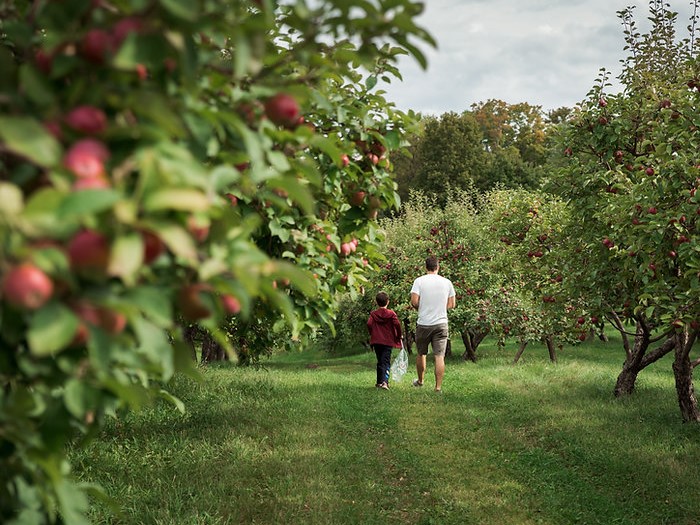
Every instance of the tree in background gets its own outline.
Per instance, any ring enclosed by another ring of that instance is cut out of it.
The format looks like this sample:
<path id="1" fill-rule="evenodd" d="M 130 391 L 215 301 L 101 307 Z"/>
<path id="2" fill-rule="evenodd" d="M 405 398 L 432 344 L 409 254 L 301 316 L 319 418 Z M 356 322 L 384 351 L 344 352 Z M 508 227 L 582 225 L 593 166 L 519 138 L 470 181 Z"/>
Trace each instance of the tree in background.
<path id="1" fill-rule="evenodd" d="M 549 138 L 556 122 L 547 118 L 539 106 L 533 106 L 527 103 L 509 104 L 499 100 L 493 99 L 472 105 L 471 109 L 460 114 L 446 113 L 438 117 L 428 116 L 422 118 L 421 125 L 410 138 L 409 157 L 393 156 L 401 196 L 405 199 L 413 188 L 436 195 L 441 206 L 447 201 L 444 197 L 447 187 L 470 191 L 473 187 L 481 193 L 497 187 L 516 188 L 536 188 L 545 172 L 549 151 Z M 566 108 L 560 108 L 551 118 L 566 115 Z"/>
<path id="2" fill-rule="evenodd" d="M 86 494 L 72 483 L 64 452 L 66 444 L 97 432 L 105 418 L 126 407 L 137 408 L 158 395 L 182 407 L 162 386 L 179 370 L 196 375 L 181 326 L 194 323 L 205 328 L 229 354 L 255 352 L 283 334 L 294 341 L 333 321 L 338 290 L 356 293 L 363 281 L 363 269 L 378 257 L 380 238 L 375 219 L 379 208 L 399 205 L 386 155 L 402 145 L 402 136 L 411 120 L 373 91 L 378 79 L 396 76 L 396 56 L 409 53 L 425 64 L 412 40 L 433 41 L 412 21 L 422 6 L 408 0 L 379 0 L 359 3 L 253 0 L 241 2 L 159 2 L 69 0 L 62 2 L 0 2 L 0 406 L 0 520 L 6 523 L 85 523 Z M 221 328 L 229 322 L 232 338 Z"/>
<path id="3" fill-rule="evenodd" d="M 416 146 L 416 161 L 415 172 L 410 179 L 413 189 L 437 196 L 439 203 L 444 205 L 447 193 L 452 189 L 459 190 L 467 190 L 473 186 L 479 188 L 487 165 L 487 157 L 482 142 L 481 134 L 476 121 L 470 113 L 459 114 L 452 112 L 441 115 L 438 119 L 430 118 L 425 124 L 423 134 Z"/>

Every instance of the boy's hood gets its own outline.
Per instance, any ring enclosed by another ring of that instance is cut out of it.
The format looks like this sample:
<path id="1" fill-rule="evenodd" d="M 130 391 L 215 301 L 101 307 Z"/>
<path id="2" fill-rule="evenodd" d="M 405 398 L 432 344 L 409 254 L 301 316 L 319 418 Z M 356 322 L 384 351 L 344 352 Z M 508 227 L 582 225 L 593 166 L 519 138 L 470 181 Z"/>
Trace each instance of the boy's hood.
<path id="1" fill-rule="evenodd" d="M 388 309 L 382 308 L 377 309 L 371 312 L 371 316 L 375 322 L 380 323 L 388 322 L 395 316 L 394 312 Z"/>

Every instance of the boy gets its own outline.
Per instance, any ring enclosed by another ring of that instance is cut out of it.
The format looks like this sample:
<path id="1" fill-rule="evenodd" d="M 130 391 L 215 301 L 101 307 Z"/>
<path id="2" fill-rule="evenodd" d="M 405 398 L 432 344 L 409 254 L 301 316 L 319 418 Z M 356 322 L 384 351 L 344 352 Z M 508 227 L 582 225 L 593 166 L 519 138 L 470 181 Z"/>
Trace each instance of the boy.
<path id="1" fill-rule="evenodd" d="M 401 325 L 395 312 L 387 308 L 389 301 L 388 295 L 384 292 L 379 292 L 376 296 L 377 309 L 372 311 L 367 322 L 368 330 L 370 334 L 370 344 L 374 350 L 377 357 L 377 380 L 376 387 L 389 390 L 389 382 L 392 348 L 397 347 L 401 347 L 401 340 L 402 336 Z"/>

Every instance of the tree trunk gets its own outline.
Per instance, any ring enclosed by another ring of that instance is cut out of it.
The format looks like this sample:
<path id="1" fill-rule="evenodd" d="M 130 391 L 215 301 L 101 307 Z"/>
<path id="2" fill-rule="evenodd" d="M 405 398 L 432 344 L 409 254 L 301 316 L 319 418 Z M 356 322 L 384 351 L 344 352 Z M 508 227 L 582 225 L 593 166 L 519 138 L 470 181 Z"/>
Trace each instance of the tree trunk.
<path id="1" fill-rule="evenodd" d="M 469 360 L 475 363 L 477 359 L 474 346 L 473 346 L 471 334 L 468 330 L 462 330 L 460 333 L 463 343 L 464 343 L 465 351 L 462 357 L 464 361 Z"/>
<path id="2" fill-rule="evenodd" d="M 550 361 L 556 363 L 557 361 L 557 356 L 555 346 L 551 337 L 552 336 L 545 338 L 545 342 L 548 350 Z"/>
<path id="3" fill-rule="evenodd" d="M 228 356 L 223 348 L 208 332 L 204 332 L 201 350 L 201 362 L 203 363 L 227 360 Z"/>
<path id="4" fill-rule="evenodd" d="M 626 358 L 623 364 L 622 370 L 618 376 L 614 390 L 614 397 L 620 397 L 630 395 L 634 390 L 637 377 L 639 373 L 642 369 L 641 364 L 642 359 L 648 348 L 650 341 L 650 335 L 644 323 L 638 320 L 637 323 L 633 349 L 626 348 Z"/>
<path id="5" fill-rule="evenodd" d="M 528 343 L 525 339 L 521 340 L 520 346 L 517 353 L 516 354 L 513 361 L 513 364 L 517 364 L 517 363 L 522 355 Z"/>
<path id="6" fill-rule="evenodd" d="M 451 339 L 448 338 L 446 347 L 445 356 L 446 358 L 450 358 L 452 355 L 452 350 Z"/>
<path id="7" fill-rule="evenodd" d="M 694 392 L 693 377 L 693 367 L 689 357 L 691 349 L 695 340 L 695 334 L 689 337 L 687 332 L 680 334 L 676 334 L 675 357 L 673 367 L 676 388 L 679 406 L 683 422 L 696 422 L 700 421 L 700 414 L 696 397 Z"/>
<path id="8" fill-rule="evenodd" d="M 643 369 L 655 362 L 673 350 L 676 343 L 675 338 L 669 337 L 660 345 L 650 353 L 646 353 L 651 343 L 651 336 L 650 331 L 646 324 L 642 319 L 638 319 L 633 346 L 631 349 L 626 344 L 626 358 L 622 370 L 618 376 L 614 390 L 615 397 L 620 397 L 629 395 L 633 393 L 638 375 Z"/>
<path id="9" fill-rule="evenodd" d="M 197 359 L 195 343 L 195 337 L 197 333 L 198 329 L 195 325 L 190 325 L 183 328 L 183 338 L 187 345 L 190 347 L 192 355 L 193 360 L 196 361 Z"/>
<path id="10" fill-rule="evenodd" d="M 477 359 L 476 352 L 478 347 L 488 334 L 488 331 L 478 331 L 467 329 L 463 329 L 460 334 L 465 347 L 465 351 L 462 357 L 465 360 L 470 360 L 475 363 Z"/>
<path id="11" fill-rule="evenodd" d="M 409 319 L 405 318 L 403 321 L 404 330 L 403 328 L 403 338 L 404 348 L 410 356 L 412 353 L 412 347 L 415 340 L 415 332 L 411 329 Z"/>

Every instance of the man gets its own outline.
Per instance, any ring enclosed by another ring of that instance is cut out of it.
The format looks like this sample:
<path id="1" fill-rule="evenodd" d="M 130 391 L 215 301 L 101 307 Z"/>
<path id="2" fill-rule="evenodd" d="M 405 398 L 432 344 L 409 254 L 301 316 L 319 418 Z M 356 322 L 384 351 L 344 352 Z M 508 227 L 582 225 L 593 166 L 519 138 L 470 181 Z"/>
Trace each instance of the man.
<path id="1" fill-rule="evenodd" d="M 444 357 L 449 336 L 447 310 L 455 307 L 455 290 L 450 280 L 438 275 L 439 265 L 437 257 L 431 256 L 425 260 L 426 274 L 415 279 L 411 291 L 411 305 L 418 310 L 418 317 L 416 331 L 417 356 L 416 361 L 417 379 L 412 382 L 414 386 L 419 387 L 423 386 L 428 349 L 431 345 L 435 361 L 435 391 L 440 392 L 445 369 Z"/>

